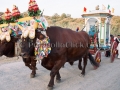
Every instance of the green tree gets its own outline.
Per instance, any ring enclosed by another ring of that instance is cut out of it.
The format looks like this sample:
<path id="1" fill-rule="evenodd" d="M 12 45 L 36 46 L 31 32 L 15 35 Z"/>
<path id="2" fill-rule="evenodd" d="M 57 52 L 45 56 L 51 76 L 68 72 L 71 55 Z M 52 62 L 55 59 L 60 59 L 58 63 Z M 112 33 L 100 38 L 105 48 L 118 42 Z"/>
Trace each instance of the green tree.
<path id="1" fill-rule="evenodd" d="M 66 14 L 64 12 L 61 16 L 61 19 L 67 18 Z"/>
<path id="2" fill-rule="evenodd" d="M 56 12 L 52 17 L 52 19 L 57 19 L 61 16 L 60 15 L 59 16 Z"/>

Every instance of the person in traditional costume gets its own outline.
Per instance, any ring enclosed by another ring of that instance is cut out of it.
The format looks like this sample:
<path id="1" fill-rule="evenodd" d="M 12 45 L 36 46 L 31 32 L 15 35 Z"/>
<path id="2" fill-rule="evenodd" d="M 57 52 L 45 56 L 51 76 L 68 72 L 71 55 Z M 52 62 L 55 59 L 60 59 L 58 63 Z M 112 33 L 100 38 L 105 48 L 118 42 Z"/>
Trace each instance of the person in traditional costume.
<path id="1" fill-rule="evenodd" d="M 117 35 L 116 40 L 118 44 L 117 48 L 118 52 L 118 57 L 120 60 L 120 35 Z"/>
<path id="2" fill-rule="evenodd" d="M 117 35 L 117 36 L 120 42 L 120 35 Z"/>
<path id="3" fill-rule="evenodd" d="M 80 31 L 79 30 L 79 27 L 77 27 L 76 32 Z"/>
<path id="4" fill-rule="evenodd" d="M 114 39 L 115 42 L 116 40 L 117 44 L 117 49 L 116 47 L 118 54 L 118 58 L 120 58 L 120 42 L 117 36 L 115 36 Z"/>

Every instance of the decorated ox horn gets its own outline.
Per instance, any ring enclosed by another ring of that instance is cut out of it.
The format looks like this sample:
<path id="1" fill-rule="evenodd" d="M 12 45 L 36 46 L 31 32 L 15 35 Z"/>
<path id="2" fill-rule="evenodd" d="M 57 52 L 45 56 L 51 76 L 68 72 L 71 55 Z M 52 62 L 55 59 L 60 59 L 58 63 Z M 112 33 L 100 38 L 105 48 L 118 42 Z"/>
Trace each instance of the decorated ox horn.
<path id="1" fill-rule="evenodd" d="M 8 24 L 1 24 L 0 26 L 1 28 L 1 32 L 0 39 L 2 42 L 5 38 L 6 40 L 7 41 L 9 42 L 11 40 L 10 35 L 11 32 L 8 26 Z"/>
<path id="2" fill-rule="evenodd" d="M 35 21 L 34 26 L 35 30 L 36 30 L 38 26 L 38 22 Z"/>
<path id="3" fill-rule="evenodd" d="M 38 22 L 36 21 L 34 17 L 27 17 L 19 19 L 17 25 L 18 23 L 18 27 L 22 30 L 22 37 L 26 38 L 28 35 L 30 39 L 33 39 L 35 36 L 35 30 L 36 30 L 38 26 Z M 23 25 L 24 26 L 25 24 L 25 27 L 20 26 Z"/>
<path id="4" fill-rule="evenodd" d="M 6 37 L 6 41 L 8 41 L 8 43 L 11 39 L 9 31 L 5 33 Z"/>

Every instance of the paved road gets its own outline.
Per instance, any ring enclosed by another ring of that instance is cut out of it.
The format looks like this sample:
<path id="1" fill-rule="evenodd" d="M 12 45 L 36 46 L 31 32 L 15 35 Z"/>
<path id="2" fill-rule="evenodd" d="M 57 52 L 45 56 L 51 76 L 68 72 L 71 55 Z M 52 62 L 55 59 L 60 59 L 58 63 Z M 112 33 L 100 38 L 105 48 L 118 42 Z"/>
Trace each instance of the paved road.
<path id="1" fill-rule="evenodd" d="M 67 63 L 65 64 L 65 68 L 61 68 L 60 73 L 61 73 L 62 81 L 59 83 L 55 83 L 54 90 L 120 90 L 120 60 L 118 59 L 117 59 L 112 63 L 110 63 L 110 58 L 108 58 L 102 57 L 102 60 L 101 65 L 97 70 L 93 70 L 93 66 L 92 66 L 89 61 L 88 64 L 86 68 L 86 76 L 84 77 L 80 77 L 80 75 L 81 71 L 77 68 L 77 62 L 72 66 L 71 66 Z M 49 71 L 44 68 L 39 64 L 37 64 L 38 70 L 37 69 L 37 74 L 35 78 L 30 78 L 31 69 L 30 71 L 24 64 L 20 58 L 19 60 L 15 60 L 15 63 L 12 58 L 12 62 L 5 63 L 1 63 L 0 61 L 0 90 L 46 90 L 47 85 L 49 81 L 49 75 L 50 71 Z M 16 59 L 15 57 L 14 59 Z M 1 61 L 3 61 L 2 59 Z"/>

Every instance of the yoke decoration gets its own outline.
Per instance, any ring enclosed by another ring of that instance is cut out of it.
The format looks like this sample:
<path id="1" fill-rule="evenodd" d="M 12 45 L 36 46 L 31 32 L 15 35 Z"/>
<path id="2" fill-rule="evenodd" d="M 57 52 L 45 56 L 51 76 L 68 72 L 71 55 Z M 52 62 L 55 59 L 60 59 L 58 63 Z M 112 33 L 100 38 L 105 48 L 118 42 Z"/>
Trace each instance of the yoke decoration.
<path id="1" fill-rule="evenodd" d="M 22 32 L 22 36 L 20 36 L 25 38 L 29 36 L 30 39 L 34 39 L 35 35 L 35 30 L 38 26 L 38 23 L 32 18 L 34 17 L 25 17 L 27 18 L 23 18 L 18 21 L 22 21 L 24 22 L 18 22 L 19 25 L 17 25 L 21 28 Z M 23 19 L 24 20 L 22 20 L 22 19 Z M 28 22 L 25 22 L 26 21 Z"/>
<path id="2" fill-rule="evenodd" d="M 10 35 L 11 36 L 16 36 L 18 34 L 17 31 L 18 27 L 15 27 L 16 24 L 12 25 L 13 24 L 1 24 L 0 27 L 0 39 L 2 42 L 5 38 L 8 43 L 11 39 Z"/>
<path id="3" fill-rule="evenodd" d="M 15 23 L 15 19 L 16 20 L 20 18 L 22 18 L 22 15 L 21 17 L 20 12 L 17 6 L 15 5 L 13 5 L 12 14 L 12 19 Z"/>
<path id="4" fill-rule="evenodd" d="M 4 19 L 5 23 L 9 23 L 13 22 L 12 19 L 12 14 L 8 8 L 7 7 L 5 14 L 4 12 L 5 16 L 5 21 Z"/>
<path id="5" fill-rule="evenodd" d="M 42 23 L 42 21 L 32 17 L 25 17 L 27 18 L 23 18 L 18 20 L 19 22 L 18 21 L 19 26 L 18 24 L 19 28 L 21 28 L 22 32 L 22 36 L 20 36 L 26 38 L 28 35 L 30 39 L 34 39 L 35 35 L 35 32 L 36 28 L 41 28 L 46 29 L 46 25 L 45 25 L 43 21 Z M 45 35 L 46 36 L 47 36 L 45 31 L 41 31 L 41 33 Z"/>
<path id="6" fill-rule="evenodd" d="M 10 35 L 11 32 L 8 26 L 7 25 L 9 24 L 5 24 L 6 26 L 5 27 L 1 27 L 1 28 L 0 32 L 1 30 L 0 36 L 0 40 L 3 41 L 5 39 L 7 39 L 5 40 L 9 42 L 11 40 Z"/>

